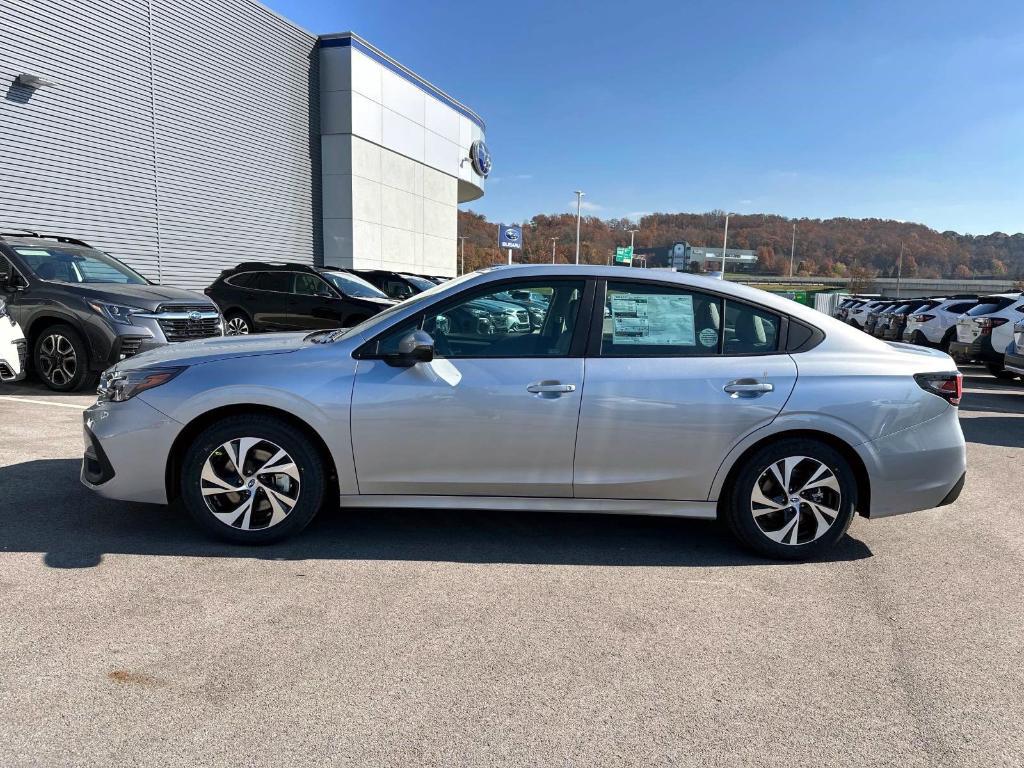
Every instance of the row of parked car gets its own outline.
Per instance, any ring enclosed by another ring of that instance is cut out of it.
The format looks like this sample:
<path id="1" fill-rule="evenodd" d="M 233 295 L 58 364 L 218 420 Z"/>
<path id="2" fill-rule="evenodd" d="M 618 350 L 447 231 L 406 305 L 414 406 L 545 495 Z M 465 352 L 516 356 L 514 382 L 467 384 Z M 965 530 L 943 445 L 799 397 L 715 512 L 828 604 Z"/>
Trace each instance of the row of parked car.
<path id="1" fill-rule="evenodd" d="M 1024 295 L 1015 292 L 983 296 L 971 295 L 902 299 L 852 296 L 840 302 L 834 314 L 836 318 L 881 339 L 934 347 L 946 352 L 959 362 L 974 362 L 984 364 L 993 375 L 1003 379 L 1024 378 Z"/>
<path id="2" fill-rule="evenodd" d="M 245 262 L 223 272 L 202 294 L 152 283 L 120 261 L 76 238 L 21 231 L 0 234 L 0 381 L 18 381 L 31 367 L 50 389 L 69 392 L 93 386 L 101 372 L 117 362 L 164 344 L 222 335 L 241 335 L 271 331 L 310 331 L 354 326 L 414 295 L 432 288 L 446 279 L 378 270 L 349 270 L 295 263 Z M 546 317 L 549 297 L 536 291 L 509 291 L 465 304 L 442 319 L 452 331 L 494 334 L 527 333 L 537 329 Z"/>

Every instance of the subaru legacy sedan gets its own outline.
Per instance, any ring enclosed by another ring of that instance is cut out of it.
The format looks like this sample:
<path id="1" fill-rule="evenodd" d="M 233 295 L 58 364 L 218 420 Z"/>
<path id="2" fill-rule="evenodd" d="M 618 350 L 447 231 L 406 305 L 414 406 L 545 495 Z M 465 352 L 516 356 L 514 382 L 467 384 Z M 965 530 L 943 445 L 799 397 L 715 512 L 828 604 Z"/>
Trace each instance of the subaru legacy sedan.
<path id="1" fill-rule="evenodd" d="M 957 498 L 965 478 L 965 444 L 957 417 L 962 381 L 950 357 L 936 350 L 882 342 L 802 305 L 755 289 L 689 274 L 610 267 L 537 266 L 493 267 L 454 279 L 396 305 L 350 329 L 198 341 L 145 352 L 104 372 L 97 403 L 86 411 L 82 482 L 105 497 L 142 502 L 181 502 L 199 525 L 215 536 L 245 544 L 273 542 L 304 529 L 328 498 L 346 507 L 564 511 L 723 518 L 742 544 L 767 556 L 796 559 L 818 556 L 843 537 L 854 515 L 882 517 L 949 504 Z M 466 308 L 525 291 L 545 307 L 542 321 L 503 326 L 451 322 Z"/>

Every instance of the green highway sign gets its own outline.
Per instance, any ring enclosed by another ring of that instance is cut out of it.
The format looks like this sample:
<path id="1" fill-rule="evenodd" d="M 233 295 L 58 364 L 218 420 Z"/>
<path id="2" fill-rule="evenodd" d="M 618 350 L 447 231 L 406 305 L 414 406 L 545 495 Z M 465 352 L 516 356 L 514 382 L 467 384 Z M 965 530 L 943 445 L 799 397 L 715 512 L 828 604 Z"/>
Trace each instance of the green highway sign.
<path id="1" fill-rule="evenodd" d="M 633 246 L 627 247 L 617 247 L 615 251 L 614 264 L 620 264 L 631 265 L 633 257 Z"/>

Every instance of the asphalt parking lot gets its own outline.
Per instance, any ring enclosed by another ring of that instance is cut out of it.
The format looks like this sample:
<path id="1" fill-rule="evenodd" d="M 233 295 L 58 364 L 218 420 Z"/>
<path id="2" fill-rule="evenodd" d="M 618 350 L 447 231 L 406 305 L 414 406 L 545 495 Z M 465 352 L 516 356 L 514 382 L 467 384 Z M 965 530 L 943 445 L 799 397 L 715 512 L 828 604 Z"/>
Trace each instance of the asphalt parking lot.
<path id="1" fill-rule="evenodd" d="M 856 520 L 845 542 L 826 563 L 780 564 L 745 555 L 717 525 L 702 522 L 580 515 L 357 511 L 322 514 L 301 537 L 269 548 L 242 548 L 210 542 L 176 509 L 105 501 L 78 486 L 82 409 L 92 397 L 54 395 L 34 385 L 0 386 L 0 765 L 325 765 L 555 765 L 1020 766 L 1024 759 L 1024 385 L 1004 384 L 970 367 L 960 416 L 969 444 L 969 483 L 954 506 L 881 521 Z"/>

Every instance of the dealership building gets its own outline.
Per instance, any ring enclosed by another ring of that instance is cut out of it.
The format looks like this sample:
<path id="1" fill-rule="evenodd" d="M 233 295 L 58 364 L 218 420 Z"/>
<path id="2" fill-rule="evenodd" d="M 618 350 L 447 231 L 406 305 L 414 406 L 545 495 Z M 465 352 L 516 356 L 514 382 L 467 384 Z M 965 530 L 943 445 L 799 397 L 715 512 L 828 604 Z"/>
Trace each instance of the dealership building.
<path id="1" fill-rule="evenodd" d="M 0 5 L 0 95 L 0 232 L 20 228 L 79 237 L 122 259 L 154 281 L 191 288 L 204 288 L 224 269 L 246 260 L 288 261 L 441 276 L 456 275 L 457 205 L 482 197 L 490 164 L 482 120 L 475 112 L 355 34 L 313 35 L 252 0 L 38 0 Z"/>

